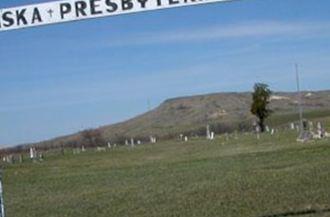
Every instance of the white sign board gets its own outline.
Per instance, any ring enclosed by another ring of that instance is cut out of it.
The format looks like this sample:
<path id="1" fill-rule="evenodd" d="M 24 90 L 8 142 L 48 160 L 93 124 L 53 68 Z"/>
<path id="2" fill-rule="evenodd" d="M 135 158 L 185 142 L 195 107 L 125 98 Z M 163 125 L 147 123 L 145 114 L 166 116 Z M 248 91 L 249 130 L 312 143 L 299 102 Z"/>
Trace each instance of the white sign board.
<path id="1" fill-rule="evenodd" d="M 57 1 L 45 3 L 23 6 L 12 8 L 8 8 L 0 9 L 0 31 L 4 31 L 30 27 L 66 22 L 94 18 L 118 15 L 125 14 L 162 9 L 211 3 L 220 2 L 227 2 L 233 0 L 67 0 Z"/>

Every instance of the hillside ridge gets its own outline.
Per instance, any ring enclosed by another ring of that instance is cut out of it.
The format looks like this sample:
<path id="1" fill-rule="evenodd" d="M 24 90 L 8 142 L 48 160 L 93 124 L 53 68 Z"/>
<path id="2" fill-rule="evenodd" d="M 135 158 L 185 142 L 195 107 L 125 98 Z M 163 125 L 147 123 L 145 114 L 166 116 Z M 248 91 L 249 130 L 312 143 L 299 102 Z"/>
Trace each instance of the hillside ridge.
<path id="1" fill-rule="evenodd" d="M 189 96 L 171 98 L 163 101 L 158 107 L 132 118 L 118 123 L 102 126 L 96 129 L 101 131 L 104 138 L 108 141 L 122 140 L 125 138 L 147 138 L 152 135 L 154 136 L 167 138 L 180 133 L 186 133 L 191 131 L 195 131 L 203 127 L 208 123 L 239 126 L 237 125 L 243 122 L 248 123 L 254 118 L 250 113 L 250 105 L 252 101 L 251 92 L 222 92 L 218 93 L 213 93 Z M 297 112 L 297 92 L 274 92 L 271 101 L 271 108 L 275 114 L 288 114 Z M 320 91 L 302 91 L 304 111 L 323 110 L 330 109 L 330 90 L 324 90 Z M 36 145 L 47 145 L 51 144 L 57 146 L 79 138 L 80 132 L 73 134 L 64 136 L 33 144 Z"/>

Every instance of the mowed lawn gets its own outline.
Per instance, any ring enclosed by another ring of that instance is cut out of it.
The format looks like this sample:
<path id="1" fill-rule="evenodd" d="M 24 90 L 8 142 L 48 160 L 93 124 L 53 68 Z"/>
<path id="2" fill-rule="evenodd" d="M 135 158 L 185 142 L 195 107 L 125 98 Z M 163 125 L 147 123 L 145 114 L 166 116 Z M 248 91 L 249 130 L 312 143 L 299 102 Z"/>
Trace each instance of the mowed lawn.
<path id="1" fill-rule="evenodd" d="M 42 163 L 26 162 L 22 164 L 6 166 L 4 174 L 4 186 L 7 217 L 175 217 L 201 217 L 205 216 L 216 217 L 283 216 L 287 213 L 309 210 L 323 211 L 323 213 L 302 216 L 330 216 L 330 212 L 326 210 L 330 208 L 330 140 L 323 140 L 302 144 L 295 142 L 296 132 L 280 132 L 273 136 L 264 134 L 259 141 L 253 134 L 238 135 L 233 134 L 227 139 L 223 136 L 213 141 L 202 139 L 193 139 L 186 143 L 177 141 L 161 142 L 154 145 L 142 145 L 133 149 L 124 147 L 100 153 L 90 150 L 79 155 L 70 154 L 46 157 Z"/>

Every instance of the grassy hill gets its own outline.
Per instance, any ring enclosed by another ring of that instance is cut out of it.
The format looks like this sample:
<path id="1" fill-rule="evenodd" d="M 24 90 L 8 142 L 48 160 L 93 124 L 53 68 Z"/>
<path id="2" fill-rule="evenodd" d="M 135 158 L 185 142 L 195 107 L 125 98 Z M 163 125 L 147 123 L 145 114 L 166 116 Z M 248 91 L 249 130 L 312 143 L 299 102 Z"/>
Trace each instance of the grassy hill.
<path id="1" fill-rule="evenodd" d="M 273 136 L 266 134 L 259 140 L 252 134 L 234 134 L 219 136 L 213 142 L 197 138 L 185 143 L 173 140 L 138 146 L 133 149 L 125 146 L 103 152 L 90 151 L 76 155 L 68 151 L 64 156 L 54 153 L 47 153 L 43 162 L 34 163 L 27 161 L 22 164 L 7 165 L 4 172 L 4 193 L 7 217 L 38 217 L 42 216 L 55 217 L 111 217 L 167 217 L 171 216 L 190 217 L 213 217 L 217 216 L 230 217 L 280 217 L 284 216 L 313 217 L 330 216 L 330 139 L 318 140 L 303 144 L 296 142 L 297 133 L 293 131 L 280 131 Z M 321 118 L 330 131 L 330 116 Z"/>
<path id="2" fill-rule="evenodd" d="M 99 128 L 106 140 L 112 141 L 121 140 L 132 137 L 147 138 L 152 135 L 162 138 L 171 138 L 176 137 L 181 133 L 192 134 L 205 133 L 205 126 L 208 122 L 213 126 L 214 130 L 219 132 L 228 131 L 233 131 L 234 129 L 251 127 L 251 123 L 253 117 L 250 113 L 251 93 L 246 92 L 244 93 L 219 93 L 195 96 L 183 97 L 167 100 L 156 108 L 132 119 L 116 124 L 105 126 Z M 293 93 L 280 92 L 274 94 L 271 101 L 271 107 L 275 113 L 268 123 L 276 126 L 288 122 L 289 120 L 296 121 L 298 117 L 297 113 L 297 94 Z M 330 114 L 330 91 L 317 91 L 315 92 L 303 92 L 303 104 L 306 117 L 326 116 Z M 39 143 L 39 145 L 51 145 L 58 146 L 79 139 L 80 134 L 75 134 Z"/>
<path id="3" fill-rule="evenodd" d="M 250 107 L 252 100 L 251 93 L 218 93 L 213 94 L 178 98 L 167 100 L 154 110 L 122 123 L 103 127 L 102 129 L 107 138 L 113 137 L 115 133 L 131 136 L 148 135 L 153 134 L 162 136 L 172 132 L 178 132 L 201 127 L 205 127 L 206 123 L 228 123 L 226 124 L 237 123 L 254 118 L 250 113 Z M 297 109 L 297 95 L 294 93 L 275 93 L 272 98 L 271 107 L 274 111 L 276 115 L 280 115 L 296 113 Z M 304 92 L 303 96 L 304 107 L 307 112 L 315 110 L 322 110 L 326 109 L 330 110 L 330 91 L 322 91 L 318 92 Z"/>

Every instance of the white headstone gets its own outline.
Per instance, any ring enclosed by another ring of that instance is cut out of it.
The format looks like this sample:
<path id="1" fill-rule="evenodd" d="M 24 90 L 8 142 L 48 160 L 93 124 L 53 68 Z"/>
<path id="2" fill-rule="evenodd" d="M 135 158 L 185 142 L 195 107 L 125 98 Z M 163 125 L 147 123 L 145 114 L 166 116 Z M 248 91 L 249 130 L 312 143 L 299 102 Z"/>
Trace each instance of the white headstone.
<path id="1" fill-rule="evenodd" d="M 12 162 L 13 164 L 13 156 L 12 155 L 8 155 L 7 157 L 6 155 L 6 162 L 11 164 Z"/>
<path id="2" fill-rule="evenodd" d="M 157 141 L 156 137 L 150 136 L 150 142 L 154 144 L 154 143 L 158 142 Z"/>
<path id="3" fill-rule="evenodd" d="M 129 144 L 127 138 L 125 141 L 125 145 L 128 146 Z"/>
<path id="4" fill-rule="evenodd" d="M 323 138 L 324 137 L 323 133 L 324 135 L 322 125 L 319 121 L 317 124 L 317 133 L 319 137 L 319 138 Z"/>
<path id="5" fill-rule="evenodd" d="M 134 139 L 132 137 L 131 139 L 131 147 L 134 147 L 135 145 Z"/>
<path id="6" fill-rule="evenodd" d="M 206 127 L 206 137 L 207 139 L 211 139 L 210 128 L 210 127 L 208 124 Z"/>
<path id="7" fill-rule="evenodd" d="M 35 148 L 34 147 L 30 147 L 30 159 L 35 159 L 37 157 L 37 153 Z"/>
<path id="8" fill-rule="evenodd" d="M 309 131 L 312 132 L 314 131 L 314 125 L 312 121 L 310 121 L 309 124 Z"/>
<path id="9" fill-rule="evenodd" d="M 255 129 L 255 130 L 258 135 L 261 131 L 260 126 L 258 124 Z"/>
<path id="10" fill-rule="evenodd" d="M 212 132 L 211 131 L 210 140 L 214 140 L 215 136 L 215 134 L 216 133 Z"/>
<path id="11" fill-rule="evenodd" d="M 141 141 L 139 139 L 137 142 L 138 145 L 141 145 Z"/>
<path id="12" fill-rule="evenodd" d="M 186 135 L 184 138 L 185 143 L 186 142 L 188 141 L 188 137 Z"/>
<path id="13" fill-rule="evenodd" d="M 317 122 L 317 129 L 320 130 L 322 129 L 322 126 L 321 122 Z"/>
<path id="14" fill-rule="evenodd" d="M 257 138 L 259 141 L 260 137 L 260 132 L 261 130 L 259 125 L 257 125 L 255 130 L 256 132 Z"/>
<path id="15" fill-rule="evenodd" d="M 274 135 L 275 131 L 274 129 L 271 129 L 271 135 Z"/>
<path id="16" fill-rule="evenodd" d="M 325 131 L 325 136 L 326 138 L 330 138 L 330 133 L 326 132 Z"/>
<path id="17" fill-rule="evenodd" d="M 30 147 L 30 159 L 33 159 L 34 158 L 34 154 L 33 149 L 34 148 Z"/>
<path id="18" fill-rule="evenodd" d="M 111 149 L 111 144 L 112 143 L 108 142 L 108 148 Z"/>
<path id="19" fill-rule="evenodd" d="M 270 131 L 270 130 L 269 126 L 266 126 L 265 128 L 267 133 L 271 132 Z"/>
<path id="20" fill-rule="evenodd" d="M 293 123 L 290 124 L 290 129 L 293 130 L 295 130 L 295 124 Z"/>

